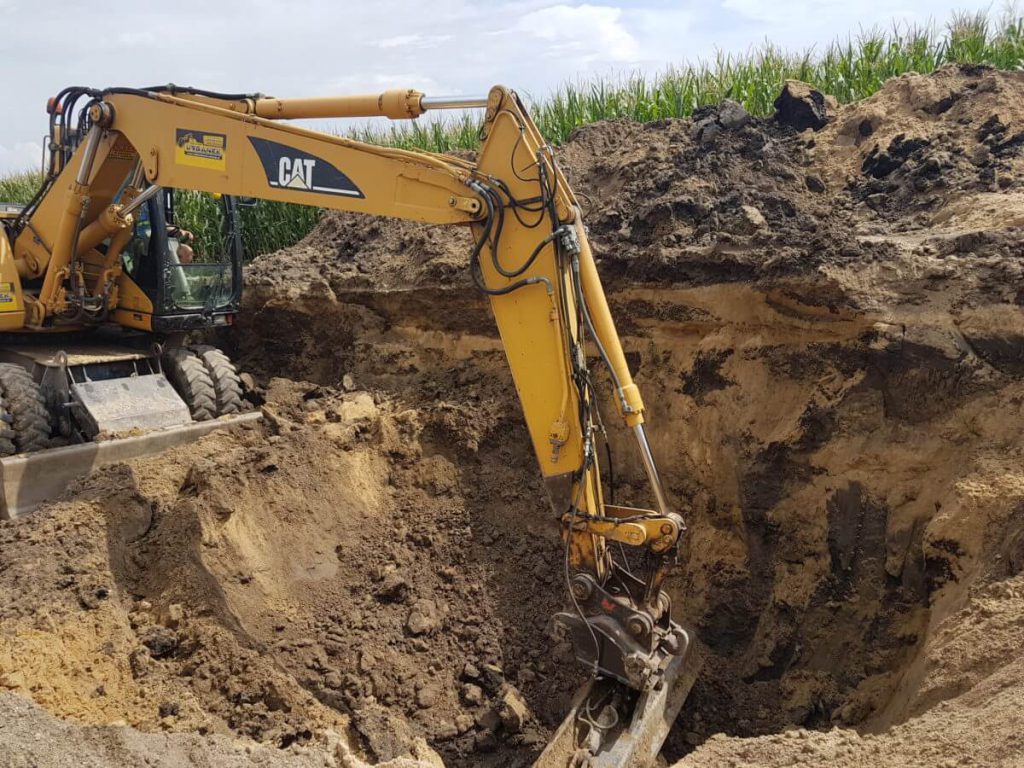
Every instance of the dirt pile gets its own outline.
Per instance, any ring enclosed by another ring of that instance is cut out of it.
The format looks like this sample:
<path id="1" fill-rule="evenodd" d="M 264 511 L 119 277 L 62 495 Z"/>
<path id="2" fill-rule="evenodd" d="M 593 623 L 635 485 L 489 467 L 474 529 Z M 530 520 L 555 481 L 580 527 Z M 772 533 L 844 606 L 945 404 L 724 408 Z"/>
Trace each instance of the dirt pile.
<path id="1" fill-rule="evenodd" d="M 301 748 L 282 750 L 275 745 L 246 744 L 223 736 L 207 736 L 190 733 L 152 733 L 123 725 L 83 726 L 56 717 L 35 705 L 27 698 L 3 691 L 0 695 L 0 712 L 4 713 L 0 727 L 0 764 L 10 768 L 36 768 L 40 766 L 59 768 L 102 768 L 143 765 L 159 768 L 178 768 L 182 765 L 224 768 L 318 768 L 336 763 L 324 761 L 329 752 L 316 753 Z"/>
<path id="2" fill-rule="evenodd" d="M 1021 258 L 1024 75 L 949 68 L 933 76 L 895 78 L 874 98 L 835 110 L 824 128 L 800 132 L 727 103 L 684 120 L 642 125 L 619 121 L 580 129 L 558 155 L 581 199 L 619 330 L 648 405 L 655 455 L 690 531 L 670 587 L 678 615 L 712 652 L 665 752 L 685 765 L 912 764 L 952 759 L 999 765 L 1018 747 L 1012 702 L 1024 694 L 1024 680 L 1013 654 L 1024 613 L 1018 575 L 1024 562 L 1024 381 L 1024 262 Z M 207 438 L 187 450 L 106 470 L 31 519 L 0 527 L 0 683 L 55 715 L 98 726 L 120 721 L 141 730 L 243 737 L 326 761 L 387 760 L 431 746 L 449 765 L 525 765 L 537 755 L 581 677 L 566 646 L 552 646 L 546 622 L 562 601 L 561 550 L 487 304 L 472 291 L 466 270 L 468 232 L 329 213 L 302 245 L 255 261 L 233 355 L 255 375 L 266 418 L 260 427 Z M 626 434 L 613 435 L 618 503 L 646 503 L 644 476 Z"/>
<path id="3" fill-rule="evenodd" d="M 544 622 L 559 605 L 557 532 L 551 523 L 541 546 L 526 543 L 526 530 L 498 530 L 487 518 L 521 494 L 540 504 L 541 488 L 509 489 L 492 462 L 503 461 L 500 446 L 482 467 L 471 434 L 486 438 L 501 422 L 478 411 L 441 405 L 420 412 L 363 391 L 349 392 L 275 379 L 268 386 L 264 427 L 223 434 L 166 455 L 102 471 L 40 515 L 5 527 L 0 590 L 13 597 L 4 606 L 5 631 L 0 642 L 0 685 L 27 694 L 52 713 L 89 723 L 125 722 L 135 728 L 243 736 L 282 748 L 298 745 L 320 750 L 321 732 L 347 733 L 351 747 L 385 761 L 403 756 L 424 736 L 451 757 L 494 749 L 498 738 L 527 750 L 543 741 L 538 718 L 553 722 L 575 684 L 576 667 L 544 653 Z M 512 560 L 553 584 L 526 606 L 500 569 Z M 471 481 L 481 501 L 472 515 L 461 490 Z M 523 701 L 524 692 L 545 705 L 535 714 Z M 503 547 L 506 557 L 493 557 L 491 546 Z"/>

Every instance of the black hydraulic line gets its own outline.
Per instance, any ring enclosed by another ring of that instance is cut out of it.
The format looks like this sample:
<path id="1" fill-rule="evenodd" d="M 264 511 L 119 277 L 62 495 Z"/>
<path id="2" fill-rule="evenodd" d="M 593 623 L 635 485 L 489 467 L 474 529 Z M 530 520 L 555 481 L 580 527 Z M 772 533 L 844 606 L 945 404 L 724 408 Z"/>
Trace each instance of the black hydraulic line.
<path id="1" fill-rule="evenodd" d="M 10 227 L 13 241 L 21 233 L 35 209 L 43 197 L 52 187 L 56 177 L 50 173 L 43 181 L 43 182 L 37 191 L 12 222 Z"/>
<path id="2" fill-rule="evenodd" d="M 10 228 L 11 233 L 14 238 L 18 236 L 42 199 L 51 188 L 56 176 L 54 169 L 54 156 L 57 151 L 61 151 L 65 164 L 67 159 L 63 146 L 58 145 L 54 138 L 56 134 L 55 129 L 57 125 L 66 126 L 69 107 L 67 103 L 71 98 L 70 108 L 72 108 L 77 94 L 89 90 L 83 87 L 65 87 L 54 98 L 48 121 L 51 157 L 50 163 L 41 185 L 12 222 Z M 62 138 L 67 136 L 67 130 L 60 130 Z"/>
<path id="3" fill-rule="evenodd" d="M 497 258 L 497 250 L 504 227 L 504 207 L 501 203 L 500 196 L 486 185 L 481 185 L 482 194 L 490 200 L 489 210 L 493 211 L 496 215 L 496 219 L 491 240 L 491 259 L 496 269 L 500 274 L 501 270 Z"/>
<path id="4" fill-rule="evenodd" d="M 471 269 L 471 274 L 473 278 L 475 286 L 483 293 L 490 296 L 499 296 L 506 295 L 529 285 L 544 284 L 549 295 L 553 293 L 553 287 L 550 281 L 545 277 L 540 276 L 527 278 L 521 280 L 502 288 L 489 288 L 484 284 L 482 274 L 478 274 L 479 266 L 477 263 L 476 270 Z"/>
<path id="5" fill-rule="evenodd" d="M 490 296 L 506 295 L 529 285 L 540 284 L 545 285 L 548 293 L 553 293 L 554 287 L 550 280 L 541 276 L 526 278 L 501 288 L 489 288 L 485 284 L 479 263 L 479 256 L 484 246 L 489 243 L 497 214 L 491 193 L 480 182 L 472 181 L 470 187 L 482 195 L 488 211 L 483 232 L 470 254 L 470 273 L 476 287 L 483 293 Z M 492 253 L 496 244 L 492 244 Z"/>
<path id="6" fill-rule="evenodd" d="M 538 179 L 528 178 L 520 175 L 514 164 L 516 151 L 525 138 L 525 126 L 513 115 L 519 128 L 519 135 L 513 147 L 509 160 L 510 164 L 510 168 L 517 179 L 524 182 L 540 181 Z M 513 113 L 505 112 L 510 115 Z"/>
<path id="7" fill-rule="evenodd" d="M 614 471 L 613 456 L 610 444 L 605 437 L 605 449 L 608 471 L 608 482 L 610 503 L 614 505 L 615 503 L 615 482 Z"/>
<path id="8" fill-rule="evenodd" d="M 597 335 L 583 295 L 579 270 L 578 256 L 574 256 L 572 262 L 572 282 L 578 305 L 582 312 L 582 317 L 587 327 L 590 331 L 601 358 L 607 368 L 613 383 L 617 391 L 621 391 L 621 383 L 600 340 Z"/>
<path id="9" fill-rule="evenodd" d="M 236 101 L 265 98 L 262 94 L 240 94 L 223 93 L 186 86 L 178 86 L 173 83 L 142 88 L 122 87 L 114 87 L 102 90 L 102 95 L 115 94 L 140 95 L 144 96 L 154 93 L 160 93 L 173 95 L 180 94 L 197 95 L 209 98 L 231 101 Z"/>
<path id="10" fill-rule="evenodd" d="M 508 206 L 522 227 L 529 229 L 533 229 L 537 227 L 543 222 L 546 205 L 543 195 L 531 198 L 516 199 L 507 184 L 504 180 L 493 177 L 488 177 L 488 182 L 500 189 L 508 199 Z M 530 213 L 538 214 L 536 221 L 530 222 L 526 221 L 520 213 L 520 210 Z"/>
<path id="11" fill-rule="evenodd" d="M 551 243 L 557 235 L 557 230 L 551 233 L 542 240 L 534 249 L 529 256 L 520 267 L 512 270 L 505 270 L 499 262 L 496 255 L 492 260 L 496 270 L 505 277 L 510 278 L 518 277 L 530 268 L 544 248 Z"/>
<path id="12" fill-rule="evenodd" d="M 535 213 L 543 213 L 545 210 L 545 202 L 542 196 L 530 198 L 516 199 L 512 194 L 507 184 L 504 180 L 493 177 L 488 177 L 489 182 L 500 189 L 509 198 L 509 207 L 515 209 L 520 208 L 528 212 Z M 539 222 L 530 225 L 524 224 L 527 228 L 535 228 Z M 539 203 L 539 207 L 530 207 L 530 204 L 536 204 Z"/>
<path id="13" fill-rule="evenodd" d="M 601 647 L 596 634 L 572 590 L 570 562 L 570 549 L 571 537 L 566 534 L 563 553 L 563 570 L 567 592 L 579 618 L 587 628 L 592 640 L 594 649 L 592 673 L 595 677 L 600 673 L 599 660 L 601 653 Z M 569 530 L 572 530 L 579 510 L 578 506 L 579 494 L 583 488 L 581 484 L 577 491 L 577 496 L 572 500 L 569 511 L 570 515 Z"/>

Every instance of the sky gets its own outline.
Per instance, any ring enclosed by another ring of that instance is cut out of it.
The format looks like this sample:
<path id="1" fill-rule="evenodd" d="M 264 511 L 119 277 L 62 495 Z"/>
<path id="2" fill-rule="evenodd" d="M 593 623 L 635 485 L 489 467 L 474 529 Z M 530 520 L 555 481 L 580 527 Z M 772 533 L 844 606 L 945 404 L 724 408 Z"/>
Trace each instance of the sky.
<path id="1" fill-rule="evenodd" d="M 65 0 L 0 0 L 0 60 L 3 64 L 5 107 L 0 125 L 0 173 L 40 167 L 47 98 L 69 84 L 102 88 L 172 83 L 228 92 L 257 92 L 278 97 L 372 93 L 391 88 L 414 88 L 435 96 L 484 94 L 498 82 L 535 97 L 589 74 L 656 73 L 667 66 L 714 56 L 716 52 L 741 53 L 766 40 L 796 52 L 895 21 L 944 24 L 956 10 L 1001 9 L 990 0 L 689 0 L 551 1 L 539 0 L 375 0 L 369 3 L 338 0 L 221 0 L 215 2 L 119 3 L 108 6 Z"/>

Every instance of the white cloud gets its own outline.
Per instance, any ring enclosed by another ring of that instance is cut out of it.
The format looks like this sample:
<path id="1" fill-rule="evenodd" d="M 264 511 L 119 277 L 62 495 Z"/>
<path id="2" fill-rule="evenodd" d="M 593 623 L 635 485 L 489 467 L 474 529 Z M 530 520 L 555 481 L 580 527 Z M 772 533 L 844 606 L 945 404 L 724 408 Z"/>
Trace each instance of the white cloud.
<path id="1" fill-rule="evenodd" d="M 412 34 L 392 37 L 383 39 L 377 42 L 376 46 L 382 49 L 403 48 L 413 48 L 420 49 L 433 47 L 451 40 L 453 36 L 446 34 L 430 35 Z"/>
<path id="2" fill-rule="evenodd" d="M 0 144 L 0 175 L 31 170 L 38 170 L 42 163 L 42 146 L 35 142 L 19 142 L 10 147 Z"/>
<path id="3" fill-rule="evenodd" d="M 134 47 L 141 47 L 152 46 L 158 42 L 158 36 L 151 31 L 145 30 L 133 30 L 118 33 L 116 39 L 119 46 Z"/>
<path id="4" fill-rule="evenodd" d="M 420 43 L 424 38 L 418 34 L 412 34 L 410 35 L 404 35 L 393 37 L 383 39 L 377 42 L 377 46 L 384 49 L 391 48 L 404 47 Z"/>
<path id="5" fill-rule="evenodd" d="M 808 14 L 813 14 L 819 18 L 833 14 L 836 10 L 851 5 L 847 0 L 776 0 L 768 4 L 760 0 L 722 0 L 721 4 L 724 9 L 732 11 L 748 19 L 774 23 L 782 19 L 791 24 L 794 20 L 798 22 Z M 863 10 L 863 3 L 858 3 L 858 9 Z"/>
<path id="6" fill-rule="evenodd" d="M 451 87 L 443 87 L 435 79 L 410 72 L 382 72 L 369 75 L 353 75 L 345 76 L 329 81 L 324 89 L 324 93 L 342 93 L 346 94 L 365 93 L 374 93 L 392 88 L 405 86 L 412 83 L 414 87 L 428 94 L 455 93 Z"/>
<path id="7" fill-rule="evenodd" d="M 815 47 L 820 48 L 836 39 L 844 39 L 878 27 L 888 29 L 894 22 L 922 25 L 947 22 L 955 10 L 995 10 L 995 3 L 976 0 L 953 2 L 946 0 L 902 0 L 897 4 L 887 0 L 859 0 L 855 4 L 844 0 L 777 0 L 771 4 L 759 0 L 720 0 L 720 10 L 732 19 L 732 25 L 723 29 L 715 47 L 728 51 L 744 51 L 748 46 L 768 40 L 784 48 L 800 50 Z"/>
<path id="8" fill-rule="evenodd" d="M 634 62 L 640 58 L 640 44 L 623 25 L 623 9 L 609 6 L 559 4 L 535 10 L 521 17 L 515 27 L 516 31 L 530 35 L 544 42 L 547 57 L 571 55 L 585 64 L 596 60 L 611 62 Z"/>

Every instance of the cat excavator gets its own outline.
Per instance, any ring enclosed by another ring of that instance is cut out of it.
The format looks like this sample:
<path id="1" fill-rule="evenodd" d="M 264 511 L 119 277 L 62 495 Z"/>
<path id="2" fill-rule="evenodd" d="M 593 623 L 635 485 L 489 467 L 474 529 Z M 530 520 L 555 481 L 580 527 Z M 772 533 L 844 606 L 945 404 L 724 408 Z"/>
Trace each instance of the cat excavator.
<path id="1" fill-rule="evenodd" d="M 677 553 L 685 522 L 669 505 L 646 433 L 644 403 L 631 375 L 602 287 L 577 198 L 517 93 L 499 85 L 483 97 L 430 97 L 410 88 L 371 95 L 285 99 L 167 85 L 147 88 L 67 88 L 50 101 L 50 163 L 39 192 L 27 205 L 0 213 L 0 449 L 8 516 L 45 495 L 47 474 L 87 474 L 94 466 L 191 440 L 207 429 L 260 415 L 242 412 L 239 375 L 225 355 L 214 347 L 187 343 L 188 332 L 233 324 L 241 288 L 238 203 L 253 198 L 468 228 L 473 238 L 467 265 L 474 285 L 490 302 L 564 547 L 565 610 L 552 617 L 552 635 L 593 673 L 536 765 L 604 768 L 653 765 L 698 671 L 699 655 L 690 634 L 674 620 L 663 580 Z M 409 120 L 442 109 L 484 109 L 476 160 L 369 144 L 299 126 L 294 119 L 374 117 Z M 588 349 L 606 366 L 618 415 L 634 436 L 649 484 L 653 509 L 618 506 L 606 501 L 597 453 L 602 431 Z M 225 257 L 206 261 L 183 257 L 172 207 L 177 189 L 218 195 L 224 204 Z"/>

